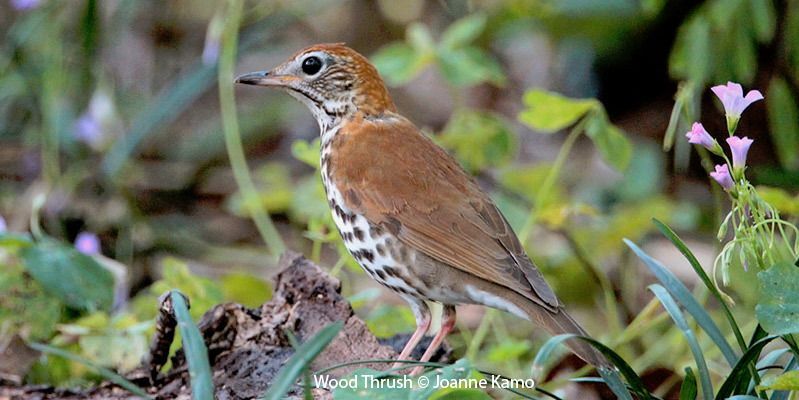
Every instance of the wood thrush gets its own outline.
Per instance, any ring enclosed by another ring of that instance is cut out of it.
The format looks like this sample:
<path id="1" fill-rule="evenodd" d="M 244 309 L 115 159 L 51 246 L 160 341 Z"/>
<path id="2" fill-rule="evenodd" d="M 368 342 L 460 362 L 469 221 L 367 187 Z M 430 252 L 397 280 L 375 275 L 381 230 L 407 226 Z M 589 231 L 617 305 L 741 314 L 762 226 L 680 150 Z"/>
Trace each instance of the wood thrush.
<path id="1" fill-rule="evenodd" d="M 364 56 L 341 44 L 320 44 L 303 49 L 272 70 L 245 74 L 235 79 L 238 83 L 278 88 L 298 99 L 310 109 L 319 124 L 321 137 L 321 173 L 333 219 L 349 251 L 371 277 L 396 292 L 411 305 L 418 326 L 398 359 L 406 360 L 431 325 L 431 317 L 427 302 L 443 303 L 442 326 L 419 361 L 428 361 L 454 326 L 456 304 L 479 304 L 503 310 L 542 326 L 551 334 L 586 334 L 567 312 L 528 256 L 508 223 L 492 201 L 450 155 L 422 133 L 413 123 L 398 113 L 378 72 Z M 566 342 L 581 359 L 598 366 L 608 365 L 604 357 L 585 342 L 573 339 Z"/>

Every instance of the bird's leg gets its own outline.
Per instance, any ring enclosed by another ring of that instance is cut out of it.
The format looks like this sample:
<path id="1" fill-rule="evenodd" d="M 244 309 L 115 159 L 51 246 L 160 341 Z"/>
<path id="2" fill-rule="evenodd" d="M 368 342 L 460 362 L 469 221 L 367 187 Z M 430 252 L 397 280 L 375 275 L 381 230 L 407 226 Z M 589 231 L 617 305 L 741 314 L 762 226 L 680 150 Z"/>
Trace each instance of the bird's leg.
<path id="1" fill-rule="evenodd" d="M 445 305 L 443 311 L 441 327 L 438 333 L 434 337 L 429 346 L 419 361 L 422 362 L 427 362 L 436 352 L 446 336 L 451 332 L 455 325 L 456 319 L 456 311 L 454 306 L 450 305 Z M 420 373 L 425 369 L 421 364 L 411 372 L 411 375 L 416 375 Z"/>
<path id="2" fill-rule="evenodd" d="M 409 300 L 416 319 L 417 328 L 401 352 L 397 359 L 398 361 L 391 368 L 397 368 L 403 366 L 402 360 L 407 360 L 413 351 L 430 327 L 431 321 L 431 315 L 429 309 L 425 303 L 414 299 L 413 301 Z"/>

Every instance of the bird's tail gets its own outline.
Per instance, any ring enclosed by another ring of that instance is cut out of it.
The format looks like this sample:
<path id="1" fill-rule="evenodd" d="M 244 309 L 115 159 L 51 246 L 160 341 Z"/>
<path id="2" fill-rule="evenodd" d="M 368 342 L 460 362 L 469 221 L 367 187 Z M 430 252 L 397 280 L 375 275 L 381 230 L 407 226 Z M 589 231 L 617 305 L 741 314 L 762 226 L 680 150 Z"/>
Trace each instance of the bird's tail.
<path id="1" fill-rule="evenodd" d="M 554 312 L 545 309 L 538 305 L 528 301 L 523 308 L 525 312 L 529 315 L 531 321 L 547 330 L 551 335 L 572 334 L 583 336 L 589 336 L 585 330 L 567 313 L 565 309 L 561 308 Z M 587 342 L 579 339 L 568 339 L 564 342 L 575 354 L 586 362 L 598 368 L 614 368 L 612 364 L 608 361 L 606 357 Z"/>

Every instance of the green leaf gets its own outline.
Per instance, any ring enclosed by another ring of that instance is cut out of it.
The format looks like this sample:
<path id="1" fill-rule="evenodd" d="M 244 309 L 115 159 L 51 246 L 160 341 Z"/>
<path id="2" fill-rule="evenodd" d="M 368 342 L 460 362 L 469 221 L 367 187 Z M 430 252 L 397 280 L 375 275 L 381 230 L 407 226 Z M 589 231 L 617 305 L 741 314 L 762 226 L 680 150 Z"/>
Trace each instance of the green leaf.
<path id="1" fill-rule="evenodd" d="M 766 102 L 769 126 L 776 153 L 782 167 L 789 170 L 799 170 L 799 108 L 787 83 L 782 78 L 775 76 L 770 82 L 768 90 L 768 101 Z"/>
<path id="2" fill-rule="evenodd" d="M 765 330 L 771 334 L 779 335 L 795 333 L 799 332 L 799 268 L 790 262 L 780 262 L 757 274 L 761 296 L 760 300 L 755 309 L 757 318 Z"/>
<path id="3" fill-rule="evenodd" d="M 214 389 L 210 364 L 208 358 L 207 349 L 202 335 L 192 319 L 183 295 L 174 289 L 170 294 L 175 314 L 182 339 L 183 348 L 187 362 L 191 381 L 192 397 L 193 400 L 214 400 Z"/>
<path id="4" fill-rule="evenodd" d="M 686 366 L 685 371 L 685 377 L 681 386 L 679 396 L 679 400 L 695 400 L 698 393 L 697 388 L 697 384 L 695 376 L 691 368 Z"/>
<path id="5" fill-rule="evenodd" d="M 454 49 L 458 47 L 464 46 L 474 41 L 485 29 L 487 18 L 483 13 L 475 13 L 459 20 L 450 25 L 442 35 L 440 42 L 440 47 L 447 49 Z"/>
<path id="6" fill-rule="evenodd" d="M 320 169 L 320 139 L 316 138 L 310 142 L 302 139 L 295 140 L 292 144 L 291 149 L 292 155 L 297 159 L 316 169 Z"/>
<path id="7" fill-rule="evenodd" d="M 770 205 L 777 209 L 782 214 L 789 214 L 795 216 L 799 215 L 799 195 L 793 196 L 785 190 L 780 188 L 758 185 L 756 189 L 761 198 Z"/>
<path id="8" fill-rule="evenodd" d="M 519 120 L 531 128 L 544 133 L 554 133 L 571 126 L 587 113 L 600 105 L 595 99 L 571 99 L 556 93 L 537 89 L 526 92 L 522 100 L 527 108 L 519 114 Z"/>
<path id="9" fill-rule="evenodd" d="M 415 318 L 408 307 L 402 307 L 386 305 L 379 305 L 372 311 L 366 319 L 367 326 L 374 335 L 379 338 L 385 338 L 393 336 L 399 333 L 413 332 L 415 325 Z"/>
<path id="10" fill-rule="evenodd" d="M 663 235 L 672 242 L 675 246 L 684 256 L 704 284 L 710 291 L 721 305 L 726 317 L 734 332 L 742 350 L 745 350 L 746 346 L 737 323 L 734 318 L 728 306 L 725 298 L 707 274 L 704 269 L 691 251 L 672 229 L 662 222 L 653 218 L 653 222 Z M 726 341 L 720 343 L 716 344 L 723 347 Z M 728 357 L 728 362 L 732 360 Z"/>
<path id="11" fill-rule="evenodd" d="M 110 310 L 113 302 L 114 279 L 110 272 L 104 268 L 90 256 L 81 253 L 73 248 L 50 239 L 45 239 L 33 246 L 22 249 L 21 255 L 25 269 L 50 293 L 58 298 L 69 307 L 85 311 Z"/>
<path id="12" fill-rule="evenodd" d="M 0 293 L 5 294 L 0 297 L 0 326 L 3 330 L 3 336 L 15 333 L 20 335 L 25 340 L 49 340 L 62 316 L 64 305 L 55 295 L 45 289 L 38 282 L 25 273 L 23 267 L 10 258 L 0 262 Z"/>
<path id="13" fill-rule="evenodd" d="M 432 57 L 426 57 L 421 53 L 408 44 L 400 42 L 396 42 L 383 47 L 371 57 L 371 60 L 381 75 L 390 86 L 398 86 L 406 83 L 414 79 L 432 61 Z M 318 154 L 316 162 L 318 165 Z"/>
<path id="14" fill-rule="evenodd" d="M 732 396 L 737 386 L 742 383 L 747 382 L 751 379 L 750 369 L 751 365 L 758 357 L 764 347 L 778 336 L 773 335 L 762 338 L 751 344 L 741 357 L 727 376 L 716 394 L 715 399 L 720 400 L 727 399 Z"/>
<path id="15" fill-rule="evenodd" d="M 272 288 L 269 283 L 253 275 L 244 273 L 231 273 L 221 277 L 221 287 L 225 300 L 239 303 L 249 307 L 257 307 L 269 299 L 272 293 Z"/>
<path id="16" fill-rule="evenodd" d="M 118 374 L 108 369 L 98 365 L 87 359 L 59 348 L 39 343 L 28 343 L 32 349 L 45 353 L 52 354 L 65 359 L 82 364 L 96 371 L 100 376 L 132 393 L 145 399 L 152 399 L 147 392 Z"/>
<path id="17" fill-rule="evenodd" d="M 586 127 L 586 134 L 593 142 L 604 161 L 619 171 L 625 171 L 631 160 L 633 149 L 632 143 L 627 138 L 620 129 L 611 124 L 605 117 L 604 112 L 600 113 L 599 112 L 590 114 Z"/>
<path id="18" fill-rule="evenodd" d="M 774 6 L 771 0 L 749 0 L 749 4 L 751 7 L 751 12 L 748 16 L 752 24 L 757 40 L 761 43 L 767 43 L 771 41 L 774 35 L 776 27 L 776 18 Z"/>
<path id="19" fill-rule="evenodd" d="M 673 273 L 660 263 L 652 258 L 631 241 L 625 239 L 623 240 L 644 263 L 669 292 L 694 318 L 697 322 L 719 348 L 727 361 L 732 366 L 739 359 L 726 340 L 718 327 L 704 308 L 696 300 L 687 288 Z"/>
<path id="20" fill-rule="evenodd" d="M 298 347 L 295 353 L 286 363 L 281 369 L 268 390 L 262 397 L 262 399 L 269 400 L 278 400 L 282 399 L 295 383 L 297 379 L 316 357 L 337 335 L 343 326 L 342 321 L 338 321 L 329 325 L 322 329 L 309 340 Z"/>
<path id="21" fill-rule="evenodd" d="M 515 134 L 512 128 L 499 116 L 491 112 L 466 109 L 462 109 L 455 112 L 441 134 L 437 139 L 445 148 L 452 150 L 467 170 L 475 172 L 491 167 L 498 167 L 507 164 L 514 157 L 517 146 Z"/>
<path id="22" fill-rule="evenodd" d="M 789 371 L 777 376 L 766 378 L 758 388 L 762 390 L 784 390 L 799 391 L 799 371 L 793 370 L 794 371 Z"/>
<path id="23" fill-rule="evenodd" d="M 654 293 L 685 337 L 693 354 L 699 373 L 703 395 L 703 399 L 709 399 L 713 397 L 713 390 L 709 372 L 701 346 L 699 344 L 695 334 L 686 321 L 684 316 L 679 307 L 672 297 L 663 286 L 657 284 L 649 285 L 649 289 Z"/>
<path id="24" fill-rule="evenodd" d="M 697 15 L 690 18 L 688 22 L 684 23 L 680 28 L 669 58 L 669 71 L 671 76 L 676 79 L 697 82 L 701 87 L 708 80 L 711 69 L 710 59 L 707 55 L 711 53 L 710 36 L 710 25 L 703 15 Z"/>
<path id="25" fill-rule="evenodd" d="M 472 46 L 455 50 L 440 49 L 437 55 L 437 62 L 442 74 L 451 84 L 462 87 L 476 85 L 484 82 L 488 82 L 498 86 L 504 85 L 506 79 L 499 64 L 487 53 L 476 47 Z"/>

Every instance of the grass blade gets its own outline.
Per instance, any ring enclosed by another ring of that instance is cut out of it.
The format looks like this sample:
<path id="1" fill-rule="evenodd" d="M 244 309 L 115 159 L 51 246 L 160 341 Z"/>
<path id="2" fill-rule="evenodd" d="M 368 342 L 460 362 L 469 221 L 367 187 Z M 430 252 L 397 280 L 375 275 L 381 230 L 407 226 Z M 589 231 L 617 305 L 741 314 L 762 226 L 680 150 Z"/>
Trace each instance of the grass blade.
<path id="1" fill-rule="evenodd" d="M 265 400 L 277 400 L 282 399 L 302 373 L 322 350 L 334 339 L 343 326 L 342 321 L 338 321 L 320 330 L 313 338 L 298 347 L 296 352 L 287 362 L 275 378 L 272 385 L 269 389 L 261 398 Z"/>
<path id="2" fill-rule="evenodd" d="M 615 381 L 618 380 L 620 383 L 619 373 L 624 377 L 633 393 L 640 399 L 648 399 L 652 398 L 638 375 L 626 361 L 613 350 L 601 343 L 591 338 L 572 334 L 562 334 L 550 338 L 540 349 L 533 362 L 533 371 L 541 370 L 543 365 L 558 345 L 567 340 L 572 339 L 582 340 L 590 344 L 601 353 L 614 365 L 618 368 L 618 371 L 603 369 L 598 370 L 600 374 L 617 397 L 626 399 L 630 399 L 630 393 L 624 385 L 619 386 Z M 620 387 L 625 389 L 620 392 L 615 392 Z"/>
<path id="3" fill-rule="evenodd" d="M 686 366 L 685 371 L 686 375 L 680 389 L 679 398 L 681 400 L 695 400 L 698 395 L 696 378 L 691 368 Z"/>
<path id="4" fill-rule="evenodd" d="M 688 324 L 681 310 L 673 298 L 662 285 L 654 284 L 648 287 L 660 301 L 675 323 L 682 331 L 694 356 L 697 366 L 704 400 L 709 399 L 713 397 L 713 390 L 709 372 L 707 366 L 701 347 L 698 342 L 695 334 Z"/>
<path id="5" fill-rule="evenodd" d="M 726 399 L 734 393 L 736 388 L 741 381 L 747 381 L 752 378 L 750 371 L 751 364 L 756 360 L 764 347 L 778 336 L 774 335 L 770 335 L 760 339 L 751 345 L 748 349 L 742 356 L 730 372 L 717 393 L 715 398 L 718 400 Z"/>
<path id="6" fill-rule="evenodd" d="M 176 290 L 171 291 L 171 298 L 176 318 L 181 335 L 183 347 L 188 366 L 191 381 L 192 397 L 195 400 L 213 400 L 214 396 L 214 390 L 210 365 L 204 340 L 199 330 L 191 318 L 184 296 Z"/>
<path id="7" fill-rule="evenodd" d="M 94 370 L 105 379 L 123 388 L 136 395 L 146 399 L 153 399 L 150 395 L 141 388 L 126 379 L 120 375 L 109 369 L 96 364 L 89 360 L 78 355 L 59 348 L 40 343 L 30 343 L 28 346 L 43 353 L 52 354 L 84 365 Z"/>
<path id="8" fill-rule="evenodd" d="M 694 318 L 699 325 L 708 335 L 719 348 L 730 366 L 736 365 L 738 357 L 728 343 L 718 327 L 709 315 L 704 309 L 695 299 L 691 293 L 687 288 L 675 275 L 659 262 L 651 257 L 631 241 L 624 239 L 624 241 L 644 263 L 668 291 Z"/>
<path id="9" fill-rule="evenodd" d="M 708 275 L 694 255 L 683 241 L 677 235 L 671 228 L 657 219 L 653 219 L 653 222 L 663 235 L 672 242 L 675 246 L 685 257 L 696 273 L 720 304 L 729 323 L 735 335 L 741 350 L 745 352 L 746 346 L 745 341 L 724 297 Z"/>

